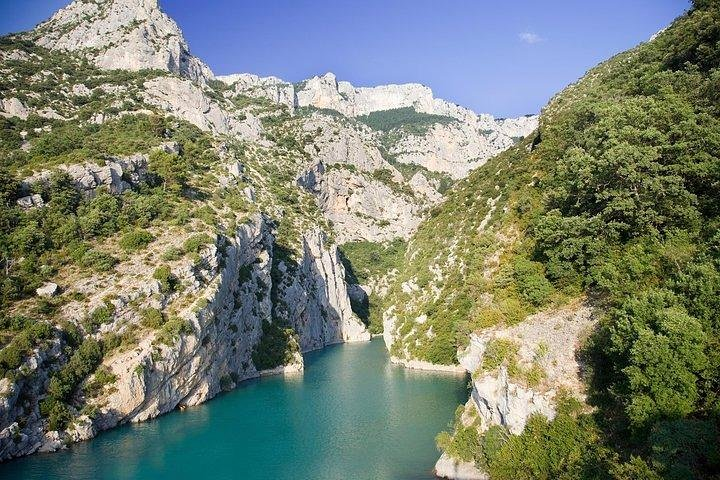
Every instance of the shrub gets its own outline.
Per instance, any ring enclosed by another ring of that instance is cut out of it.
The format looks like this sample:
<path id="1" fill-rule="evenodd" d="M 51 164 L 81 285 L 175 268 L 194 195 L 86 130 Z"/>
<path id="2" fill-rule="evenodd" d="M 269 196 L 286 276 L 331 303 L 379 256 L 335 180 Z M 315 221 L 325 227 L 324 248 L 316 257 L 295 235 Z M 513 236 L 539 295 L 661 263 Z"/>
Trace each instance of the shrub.
<path id="1" fill-rule="evenodd" d="M 433 124 L 448 124 L 457 121 L 454 117 L 417 112 L 414 107 L 404 107 L 393 109 L 373 112 L 369 114 L 356 117 L 357 120 L 367 125 L 376 130 L 387 132 L 394 129 L 402 129 L 413 134 L 424 134 Z"/>
<path id="2" fill-rule="evenodd" d="M 106 272 L 112 270 L 118 262 L 118 260 L 110 254 L 96 250 L 91 249 L 83 253 L 79 261 L 79 265 L 85 268 L 91 268 L 99 272 Z"/>
<path id="3" fill-rule="evenodd" d="M 441 432 L 436 438 L 436 443 L 439 449 L 445 452 L 453 458 L 461 460 L 465 462 L 474 462 L 476 456 L 479 452 L 479 437 L 477 429 L 473 425 L 466 427 L 460 423 L 452 436 L 445 432 Z"/>
<path id="4" fill-rule="evenodd" d="M 83 322 L 83 326 L 88 333 L 93 332 L 101 325 L 111 322 L 113 318 L 115 311 L 114 305 L 108 302 L 94 309 L 90 314 Z"/>
<path id="5" fill-rule="evenodd" d="M 84 390 L 86 396 L 93 397 L 101 393 L 104 387 L 113 383 L 116 381 L 117 377 L 113 374 L 105 367 L 101 366 L 96 371 L 93 376 L 92 380 L 86 383 Z"/>
<path id="6" fill-rule="evenodd" d="M 149 232 L 142 230 L 135 230 L 124 234 L 120 239 L 119 243 L 120 247 L 129 252 L 133 252 L 144 248 L 155 239 Z"/>
<path id="7" fill-rule="evenodd" d="M 114 332 L 108 332 L 103 338 L 103 352 L 105 356 L 117 348 L 126 349 L 137 345 L 137 339 L 135 333 L 132 329 L 127 329 L 121 334 Z"/>
<path id="8" fill-rule="evenodd" d="M 155 150 L 150 154 L 148 166 L 151 171 L 160 177 L 163 186 L 163 190 L 167 190 L 173 193 L 180 193 L 185 186 L 191 173 L 192 167 L 188 160 L 186 155 L 180 156 L 176 154 L 172 154 L 159 150 Z"/>
<path id="9" fill-rule="evenodd" d="M 166 345 L 172 345 L 180 336 L 194 333 L 194 329 L 188 320 L 183 319 L 179 317 L 170 317 L 162 327 L 157 336 L 157 341 Z"/>
<path id="10" fill-rule="evenodd" d="M 546 304 L 554 290 L 552 285 L 544 276 L 542 264 L 526 260 L 521 257 L 517 257 L 513 263 L 514 277 L 516 287 L 521 297 L 527 302 L 536 307 Z"/>
<path id="11" fill-rule="evenodd" d="M 484 463 L 488 465 L 491 478 L 501 480 L 514 480 L 520 478 L 540 478 L 544 479 L 565 478 L 581 478 L 577 469 L 579 463 L 589 457 L 595 461 L 594 457 L 601 458 L 597 451 L 596 436 L 596 428 L 589 417 L 578 416 L 577 407 L 561 402 L 558 408 L 558 415 L 551 421 L 538 414 L 531 415 L 522 434 L 517 436 L 499 437 L 492 448 L 482 451 Z M 484 447 L 490 442 L 482 442 Z"/>
<path id="12" fill-rule="evenodd" d="M 0 375 L 4 376 L 20 367 L 24 359 L 40 341 L 51 338 L 53 334 L 53 329 L 48 323 L 42 322 L 35 322 L 26 319 L 11 321 L 13 326 L 22 328 L 4 348 L 0 349 Z"/>
<path id="13" fill-rule="evenodd" d="M 161 292 L 166 293 L 170 293 L 174 292 L 177 286 L 178 281 L 176 276 L 172 272 L 169 266 L 165 265 L 160 265 L 162 266 L 157 267 L 153 274 L 153 278 L 157 280 L 160 284 L 160 288 Z"/>
<path id="14" fill-rule="evenodd" d="M 40 405 L 41 413 L 48 418 L 48 430 L 52 431 L 64 430 L 72 419 L 72 415 L 67 405 L 51 397 L 42 401 Z"/>
<path id="15" fill-rule="evenodd" d="M 165 261 L 174 261 L 180 259 L 183 255 L 183 251 L 176 247 L 169 247 L 163 254 L 161 258 Z"/>
<path id="16" fill-rule="evenodd" d="M 165 323 L 165 319 L 163 314 L 160 310 L 153 308 L 148 308 L 141 311 L 141 324 L 148 328 L 156 329 L 162 327 Z"/>
<path id="17" fill-rule="evenodd" d="M 196 234 L 192 236 L 185 241 L 183 245 L 185 252 L 190 253 L 198 253 L 205 245 L 213 243 L 213 239 L 206 233 Z"/>
<path id="18" fill-rule="evenodd" d="M 257 370 L 265 370 L 274 368 L 292 362 L 295 352 L 299 351 L 299 346 L 294 336 L 294 331 L 290 328 L 283 327 L 277 323 L 264 320 L 262 328 L 263 335 L 259 343 L 253 348 L 252 357 L 253 362 Z"/>
<path id="19" fill-rule="evenodd" d="M 526 382 L 530 388 L 534 388 L 538 386 L 546 377 L 546 373 L 542 367 L 535 361 L 530 368 L 525 373 Z"/>
<path id="20" fill-rule="evenodd" d="M 87 337 L 70 358 L 68 362 L 51 378 L 48 390 L 49 395 L 48 402 L 53 409 L 57 403 L 64 403 L 70 400 L 72 394 L 80 383 L 84 379 L 97 368 L 102 359 L 102 351 L 100 343 L 92 337 Z"/>
<path id="21" fill-rule="evenodd" d="M 507 365 L 510 374 L 512 370 L 517 371 L 517 353 L 519 348 L 517 344 L 511 340 L 505 339 L 497 338 L 489 341 L 483 357 L 482 368 L 489 371 L 493 371 L 503 365 Z"/>

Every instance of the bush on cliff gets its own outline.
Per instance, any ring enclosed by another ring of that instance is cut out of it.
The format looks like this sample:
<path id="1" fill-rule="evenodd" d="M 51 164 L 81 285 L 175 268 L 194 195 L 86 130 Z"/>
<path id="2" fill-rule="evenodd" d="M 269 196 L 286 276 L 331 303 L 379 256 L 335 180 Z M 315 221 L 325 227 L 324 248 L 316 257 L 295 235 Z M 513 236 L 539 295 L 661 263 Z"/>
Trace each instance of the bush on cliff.
<path id="1" fill-rule="evenodd" d="M 290 363 L 294 358 L 294 354 L 299 351 L 299 346 L 295 337 L 294 329 L 281 326 L 276 322 L 271 322 L 264 320 L 262 326 L 262 330 L 263 334 L 260 341 L 254 348 L 252 354 L 252 360 L 257 370 L 266 370 Z"/>

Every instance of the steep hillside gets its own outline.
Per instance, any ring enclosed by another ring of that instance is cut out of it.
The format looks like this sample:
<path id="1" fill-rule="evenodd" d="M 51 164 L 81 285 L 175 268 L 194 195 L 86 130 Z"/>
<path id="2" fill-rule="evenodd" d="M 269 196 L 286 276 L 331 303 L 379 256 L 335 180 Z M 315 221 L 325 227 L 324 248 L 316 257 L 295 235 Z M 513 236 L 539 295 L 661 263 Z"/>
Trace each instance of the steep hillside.
<path id="1" fill-rule="evenodd" d="M 499 155 L 458 183 L 410 239 L 405 258 L 390 289 L 384 316 L 385 336 L 396 361 L 420 368 L 459 364 L 472 373 L 472 397 L 458 413 L 453 431 L 437 438 L 444 453 L 436 468 L 448 477 L 508 479 L 527 478 L 717 478 L 720 467 L 719 447 L 720 335 L 720 253 L 718 245 L 720 169 L 720 100 L 717 95 L 720 63 L 720 6 L 715 1 L 696 1 L 693 9 L 653 39 L 598 66 L 551 101 L 541 114 L 539 130 L 519 145 Z"/>

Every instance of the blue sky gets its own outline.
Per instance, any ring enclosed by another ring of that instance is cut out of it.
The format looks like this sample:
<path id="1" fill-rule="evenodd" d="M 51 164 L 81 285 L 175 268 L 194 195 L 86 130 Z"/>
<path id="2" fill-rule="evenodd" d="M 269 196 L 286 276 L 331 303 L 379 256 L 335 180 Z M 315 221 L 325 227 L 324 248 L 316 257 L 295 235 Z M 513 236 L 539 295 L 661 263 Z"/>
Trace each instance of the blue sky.
<path id="1" fill-rule="evenodd" d="M 193 53 L 208 63 L 216 74 L 243 72 L 278 76 L 292 82 L 329 71 L 359 87 L 389 83 L 418 82 L 430 86 L 437 96 L 469 107 L 476 111 L 508 116 L 537 112 L 553 95 L 597 63 L 646 39 L 669 23 L 689 7 L 688 0 L 608 0 L 593 2 L 578 0 L 473 0 L 255 0 L 160 0 L 161 6 L 182 28 Z M 0 0 L 0 33 L 25 30 L 48 17 L 70 0 Z"/>

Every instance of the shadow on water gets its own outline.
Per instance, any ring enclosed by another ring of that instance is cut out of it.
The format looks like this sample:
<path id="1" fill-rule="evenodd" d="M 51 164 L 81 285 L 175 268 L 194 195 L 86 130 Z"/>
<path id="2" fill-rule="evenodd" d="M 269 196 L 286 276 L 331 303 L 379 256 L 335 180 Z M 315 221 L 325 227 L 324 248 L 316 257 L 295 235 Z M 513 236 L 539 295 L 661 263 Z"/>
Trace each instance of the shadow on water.
<path id="1" fill-rule="evenodd" d="M 434 442 L 434 436 L 451 422 L 456 406 L 467 399 L 466 377 L 407 370 L 390 364 L 382 342 L 376 340 L 370 343 L 337 345 L 305 354 L 305 375 L 294 377 L 269 377 L 243 382 L 238 388 L 202 405 L 174 412 L 147 423 L 126 425 L 102 434 L 93 440 L 54 454 L 37 455 L 0 465 L 0 478 L 37 479 L 183 479 L 187 478 L 252 479 L 430 479 L 433 465 L 438 455 Z"/>

